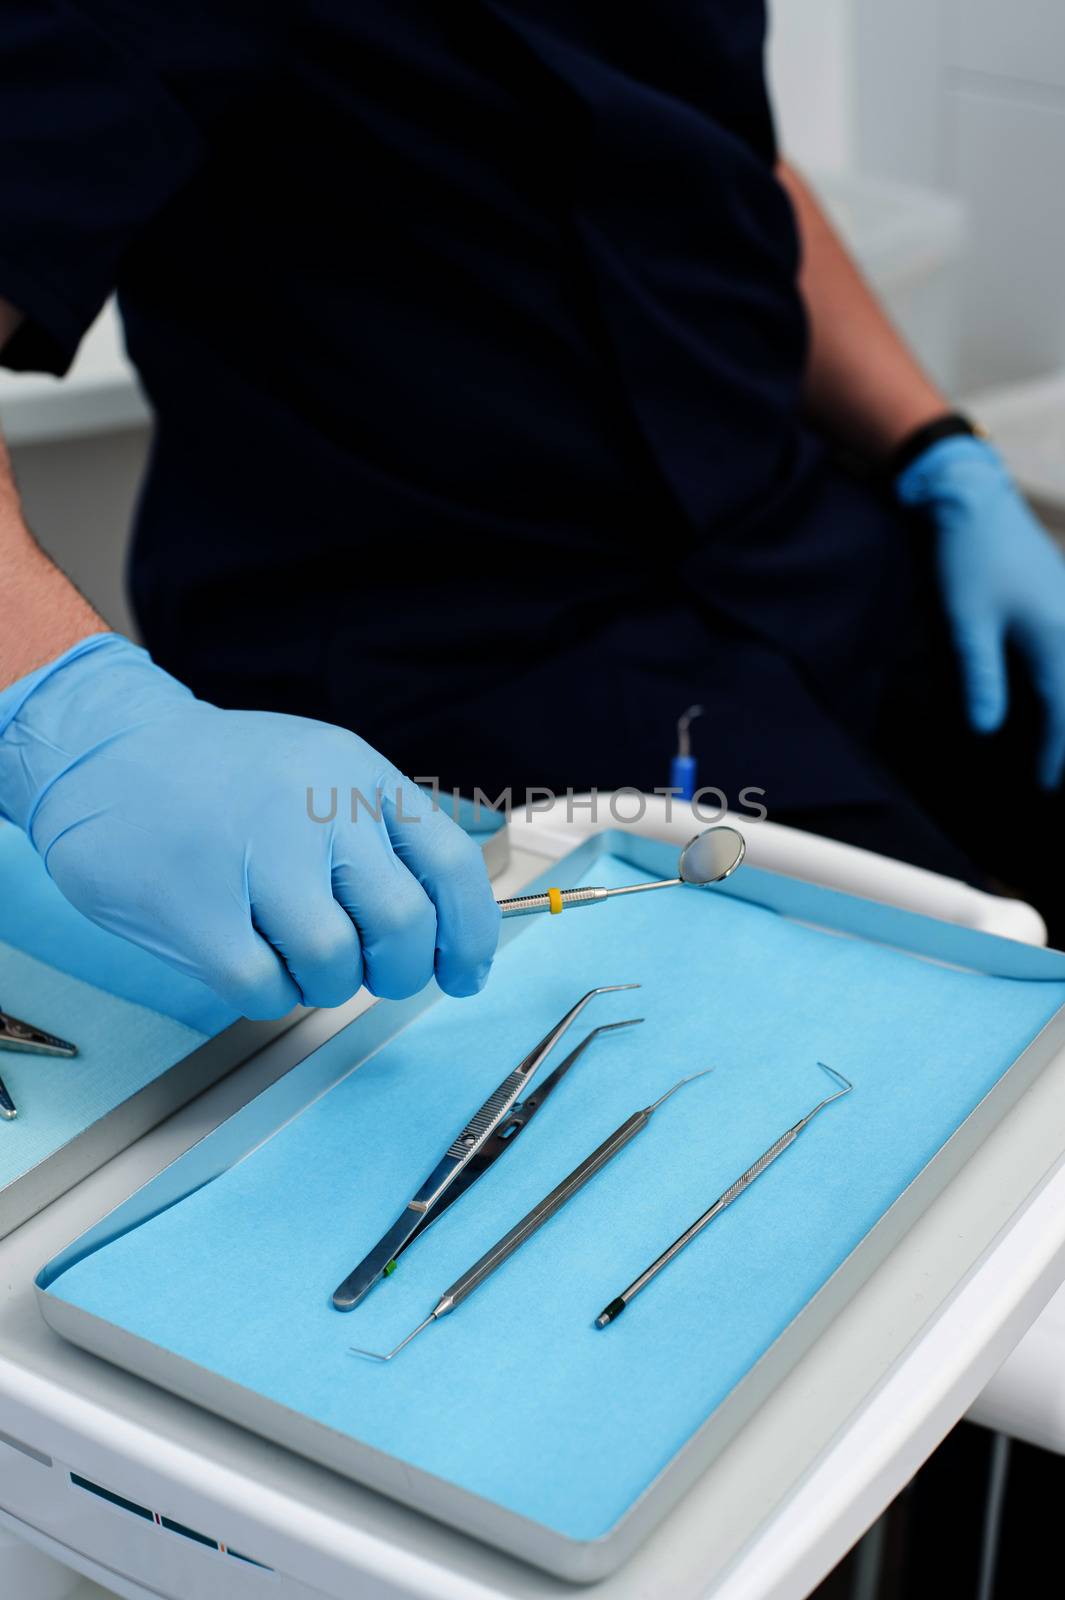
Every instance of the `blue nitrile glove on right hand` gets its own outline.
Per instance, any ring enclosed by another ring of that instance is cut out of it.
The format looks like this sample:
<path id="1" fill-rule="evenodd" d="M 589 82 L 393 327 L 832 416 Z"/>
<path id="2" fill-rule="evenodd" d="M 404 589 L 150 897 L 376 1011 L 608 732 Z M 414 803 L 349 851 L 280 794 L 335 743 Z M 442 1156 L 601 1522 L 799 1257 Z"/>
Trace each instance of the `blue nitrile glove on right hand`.
<path id="1" fill-rule="evenodd" d="M 400 998 L 420 990 L 433 975 L 450 995 L 472 995 L 487 978 L 497 939 L 499 915 L 477 845 L 381 755 L 348 730 L 288 715 L 222 710 L 198 699 L 121 635 L 103 634 L 84 640 L 56 661 L 0 692 L 0 814 L 26 831 L 61 891 L 84 915 L 207 984 L 241 1013 L 260 1018 L 281 1016 L 296 1004 L 335 1006 L 365 983 L 377 995 Z M 337 795 L 335 817 L 324 823 L 309 815 L 328 816 L 333 789 Z M 351 790 L 364 796 L 352 819 Z"/>
<path id="2" fill-rule="evenodd" d="M 979 732 L 991 732 L 1002 726 L 1008 707 L 1006 641 L 1018 646 L 1046 712 L 1038 772 L 1041 784 L 1049 790 L 1060 782 L 1065 761 L 1065 558 L 1023 501 L 996 450 L 979 438 L 951 437 L 932 445 L 900 474 L 894 487 L 902 503 L 927 510 L 935 525 L 937 562 L 944 604 L 960 662 L 970 721 Z"/>

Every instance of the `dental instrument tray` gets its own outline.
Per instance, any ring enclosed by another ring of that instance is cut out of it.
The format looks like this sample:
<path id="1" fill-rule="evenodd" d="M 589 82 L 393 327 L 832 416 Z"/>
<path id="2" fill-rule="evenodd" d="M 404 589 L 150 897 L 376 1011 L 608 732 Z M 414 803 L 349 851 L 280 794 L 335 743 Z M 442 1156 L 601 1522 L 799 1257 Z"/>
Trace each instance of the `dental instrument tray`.
<path id="1" fill-rule="evenodd" d="M 431 994 L 374 1005 L 50 1261 L 37 1276 L 38 1304 L 51 1327 L 80 1346 L 331 1468 L 565 1579 L 589 1582 L 615 1569 L 747 1422 L 1065 1042 L 1065 957 L 747 866 L 714 887 L 618 897 L 595 915 L 520 917 L 506 923 L 492 981 L 471 1001 Z M 618 1029 L 569 1073 L 507 1159 L 494 1161 L 349 1312 L 335 1310 L 331 1291 L 386 1232 L 460 1130 L 548 1028 L 590 989 L 635 982 L 639 991 L 602 994 L 589 1018 L 600 1026 L 640 1014 L 643 1025 Z M 451 1283 L 542 1201 L 638 1106 L 648 1106 L 680 1079 L 711 1067 L 526 1240 L 462 1305 L 387 1363 L 350 1353 L 393 1350 Z M 823 1063 L 853 1086 L 699 1235 L 605 1333 L 594 1326 L 600 1310 L 825 1093 Z M 555 863 L 531 889 L 623 886 L 671 874 L 676 848 L 607 830 Z"/>

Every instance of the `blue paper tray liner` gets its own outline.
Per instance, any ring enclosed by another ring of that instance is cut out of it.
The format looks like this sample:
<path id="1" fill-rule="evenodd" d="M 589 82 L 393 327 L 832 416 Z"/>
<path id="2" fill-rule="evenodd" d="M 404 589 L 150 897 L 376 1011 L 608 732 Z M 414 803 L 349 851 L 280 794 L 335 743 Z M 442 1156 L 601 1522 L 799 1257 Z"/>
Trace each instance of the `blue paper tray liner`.
<path id="1" fill-rule="evenodd" d="M 580 1542 L 606 1535 L 887 1210 L 1065 1000 L 1065 959 L 795 883 L 788 890 L 794 915 L 838 904 L 865 939 L 808 927 L 754 902 L 763 874 L 748 869 L 717 891 L 673 890 L 530 922 L 501 950 L 490 986 L 475 1001 L 440 1000 L 227 1172 L 41 1283 L 62 1299 L 266 1398 Z M 597 1041 L 516 1147 L 403 1257 L 398 1270 L 347 1317 L 330 1308 L 329 1292 L 387 1227 L 477 1104 L 586 988 L 630 980 L 643 988 L 595 1000 L 576 1029 L 636 1015 L 645 1023 Z M 444 1288 L 619 1123 L 682 1076 L 713 1064 L 715 1073 L 675 1095 L 634 1143 L 453 1315 L 430 1327 L 389 1367 L 348 1354 L 352 1343 L 386 1350 L 427 1314 Z M 820 1058 L 854 1079 L 855 1093 L 828 1109 L 786 1154 L 605 1332 L 593 1329 L 594 1315 L 826 1089 Z M 644 845 L 649 874 L 606 854 L 579 881 L 615 885 L 670 871 L 673 853 Z M 357 1022 L 301 1065 L 311 1087 L 358 1056 Z M 1002 973 L 958 970 L 867 939 L 878 935 Z"/>

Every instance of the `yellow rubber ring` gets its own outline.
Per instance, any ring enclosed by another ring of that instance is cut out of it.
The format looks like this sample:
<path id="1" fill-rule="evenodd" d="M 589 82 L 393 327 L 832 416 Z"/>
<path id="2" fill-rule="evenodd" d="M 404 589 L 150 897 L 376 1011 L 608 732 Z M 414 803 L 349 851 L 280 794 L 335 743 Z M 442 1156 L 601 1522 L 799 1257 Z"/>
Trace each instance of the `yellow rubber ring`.
<path id="1" fill-rule="evenodd" d="M 549 910 L 551 914 L 560 914 L 563 909 L 563 904 L 561 892 L 557 887 L 552 887 L 547 890 L 549 905 Z"/>

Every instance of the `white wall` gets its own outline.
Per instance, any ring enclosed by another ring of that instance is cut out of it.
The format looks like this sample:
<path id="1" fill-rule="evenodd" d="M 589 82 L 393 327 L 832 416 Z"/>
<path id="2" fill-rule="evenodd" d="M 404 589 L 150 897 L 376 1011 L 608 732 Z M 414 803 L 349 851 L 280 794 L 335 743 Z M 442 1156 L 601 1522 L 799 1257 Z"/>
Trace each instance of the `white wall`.
<path id="1" fill-rule="evenodd" d="M 772 19 L 769 64 L 783 146 L 812 174 L 851 172 L 951 192 L 964 203 L 970 232 L 960 278 L 961 386 L 968 391 L 1065 369 L 1065 0 L 769 0 Z"/>
<path id="2" fill-rule="evenodd" d="M 970 231 L 962 288 L 963 376 L 966 387 L 976 388 L 1065 369 L 1065 0 L 850 0 L 854 54 L 854 154 L 863 171 L 954 190 L 965 203 Z"/>
<path id="3" fill-rule="evenodd" d="M 855 155 L 853 101 L 854 81 L 853 0 L 771 0 L 768 67 L 781 145 L 803 170 L 834 173 L 850 169 Z"/>
<path id="4" fill-rule="evenodd" d="M 900 58 L 896 25 L 889 15 L 878 47 L 886 49 L 889 68 L 876 80 L 881 102 L 872 112 L 874 125 L 902 133 L 907 160 L 883 161 L 884 168 L 922 179 L 922 185 L 891 183 L 860 169 L 859 132 L 871 114 L 867 96 L 859 105 L 857 61 L 859 12 L 855 0 L 770 0 L 770 41 L 767 66 L 781 147 L 812 181 L 828 211 L 893 320 L 932 376 L 950 393 L 960 387 L 958 259 L 964 227 L 959 204 L 951 197 L 926 191 L 928 178 L 936 174 L 936 162 L 923 159 L 937 148 L 933 92 L 915 96 L 919 114 L 901 118 L 886 111 L 897 107 Z M 905 8 L 915 0 L 896 0 Z"/>

